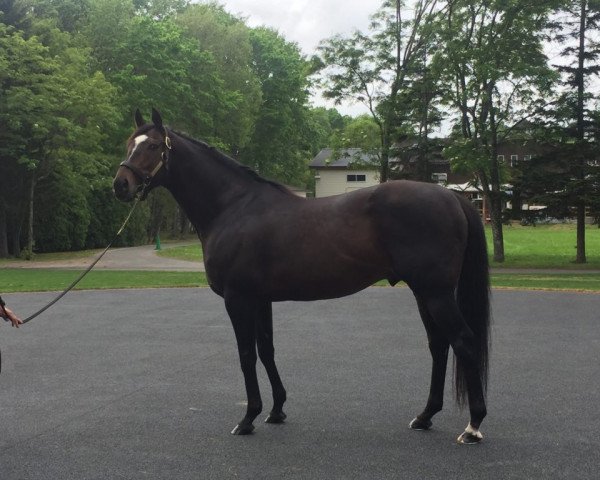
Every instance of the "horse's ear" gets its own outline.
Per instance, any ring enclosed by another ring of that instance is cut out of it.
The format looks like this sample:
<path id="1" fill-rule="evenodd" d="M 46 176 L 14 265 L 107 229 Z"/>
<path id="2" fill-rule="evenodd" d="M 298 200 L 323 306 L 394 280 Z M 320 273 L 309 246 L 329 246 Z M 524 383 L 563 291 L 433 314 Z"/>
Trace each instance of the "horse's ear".
<path id="1" fill-rule="evenodd" d="M 145 124 L 147 122 L 145 122 L 139 109 L 140 108 L 136 109 L 134 117 L 135 119 L 135 124 L 137 128 L 138 128 Z"/>
<path id="2" fill-rule="evenodd" d="M 155 126 L 161 128 L 163 124 L 162 119 L 160 114 L 156 109 L 152 108 L 152 120 Z"/>

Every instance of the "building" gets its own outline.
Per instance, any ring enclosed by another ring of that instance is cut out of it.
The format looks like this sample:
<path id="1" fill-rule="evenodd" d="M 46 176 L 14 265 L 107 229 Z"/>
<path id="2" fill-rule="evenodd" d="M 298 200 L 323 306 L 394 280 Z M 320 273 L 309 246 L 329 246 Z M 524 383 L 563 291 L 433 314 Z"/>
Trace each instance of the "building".
<path id="1" fill-rule="evenodd" d="M 363 153 L 361 149 L 355 148 L 335 150 L 331 148 L 325 148 L 314 157 L 309 166 L 315 177 L 315 198 L 345 193 L 379 183 L 379 160 L 376 155 Z M 442 151 L 449 139 L 434 139 L 429 148 L 427 170 L 427 177 L 430 182 L 437 183 L 463 194 L 475 204 L 485 219 L 489 218 L 488 207 L 480 188 L 473 184 L 469 176 L 456 173 L 451 170 L 450 162 L 443 156 Z M 532 141 L 506 141 L 498 145 L 498 161 L 511 169 L 531 160 L 532 156 L 538 155 L 544 151 L 543 147 Z M 390 159 L 391 178 L 417 178 L 418 166 L 418 150 L 416 144 L 406 141 L 396 146 L 397 157 Z M 529 204 L 515 185 L 503 185 L 507 195 L 504 208 L 513 211 L 513 215 L 518 219 L 522 212 L 539 211 L 543 206 Z"/>
<path id="2" fill-rule="evenodd" d="M 322 197 L 345 193 L 362 188 L 379 184 L 379 162 L 376 156 L 363 153 L 360 149 L 356 148 L 343 149 L 338 151 L 330 148 L 324 148 L 314 157 L 309 166 L 314 175 L 315 181 L 315 197 Z"/>

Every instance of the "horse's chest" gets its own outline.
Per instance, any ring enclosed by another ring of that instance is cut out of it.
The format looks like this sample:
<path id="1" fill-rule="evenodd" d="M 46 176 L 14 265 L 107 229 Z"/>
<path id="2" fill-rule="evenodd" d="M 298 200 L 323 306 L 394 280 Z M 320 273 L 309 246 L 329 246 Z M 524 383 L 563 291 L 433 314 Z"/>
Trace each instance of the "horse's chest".
<path id="1" fill-rule="evenodd" d="M 259 281 L 258 277 L 262 271 L 260 259 L 260 252 L 256 249 L 245 246 L 240 242 L 229 242 L 219 246 L 222 248 L 209 248 L 204 254 L 205 269 L 209 286 L 221 296 L 227 287 L 241 285 L 252 285 Z"/>

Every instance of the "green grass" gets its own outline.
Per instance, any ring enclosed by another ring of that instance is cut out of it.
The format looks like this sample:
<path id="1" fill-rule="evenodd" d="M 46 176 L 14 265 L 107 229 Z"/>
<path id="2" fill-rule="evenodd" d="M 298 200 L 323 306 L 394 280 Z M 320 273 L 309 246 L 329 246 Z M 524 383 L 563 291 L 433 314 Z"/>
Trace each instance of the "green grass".
<path id="1" fill-rule="evenodd" d="M 206 275 L 201 272 L 115 271 L 99 270 L 90 272 L 75 289 L 113 289 L 136 288 L 198 287 L 204 287 L 208 286 Z M 590 273 L 577 273 L 546 274 L 493 273 L 492 278 L 492 286 L 498 288 L 570 290 L 600 292 L 600 274 Z M 63 290 L 79 275 L 80 271 L 61 269 L 1 269 L 0 274 L 0 285 L 2 285 L 2 293 L 40 291 L 56 291 Z M 388 286 L 387 281 L 377 282 L 377 286 Z"/>
<path id="2" fill-rule="evenodd" d="M 574 264 L 575 254 L 576 236 L 575 225 L 571 224 L 560 225 L 541 225 L 534 227 L 529 226 L 525 227 L 519 225 L 507 226 L 503 228 L 505 254 L 505 263 L 494 263 L 491 259 L 493 253 L 491 228 L 486 226 L 486 234 L 490 256 L 490 263 L 492 267 L 505 268 L 568 269 L 584 270 L 589 269 L 600 269 L 600 229 L 593 224 L 586 227 L 586 244 L 587 264 Z"/>
<path id="3" fill-rule="evenodd" d="M 492 244 L 491 227 L 485 227 L 491 266 L 501 268 L 566 269 L 586 270 L 591 269 L 600 269 L 600 229 L 596 226 L 588 226 L 586 230 L 586 248 L 588 260 L 586 264 L 574 264 L 576 238 L 575 225 L 570 224 L 560 225 L 542 225 L 535 227 L 525 227 L 518 225 L 505 226 L 503 230 L 506 259 L 504 263 L 499 264 L 492 261 Z M 190 261 L 202 261 L 202 253 L 199 244 L 162 249 L 158 254 L 161 256 Z"/>
<path id="4" fill-rule="evenodd" d="M 136 288 L 193 287 L 207 286 L 206 274 L 200 272 L 141 271 L 119 271 L 97 270 L 91 272 L 77 285 L 76 289 L 111 289 Z M 0 269 L 0 284 L 2 288 L 2 293 L 36 291 L 56 291 L 63 290 L 75 280 L 81 272 L 77 270 L 55 269 Z"/>
<path id="5" fill-rule="evenodd" d="M 600 274 L 593 272 L 586 273 L 585 270 L 600 270 L 600 230 L 595 226 L 587 226 L 586 237 L 588 263 L 583 265 L 572 263 L 575 256 L 575 225 L 545 225 L 534 227 L 511 226 L 504 229 L 506 262 L 502 264 L 490 263 L 493 268 L 492 285 L 497 288 L 552 289 L 600 292 Z M 92 289 L 207 286 L 205 273 L 192 272 L 114 271 L 94 270 L 78 285 L 76 289 Z M 79 274 L 80 270 L 52 269 L 14 269 L 0 268 L 0 293 L 28 291 L 57 291 L 66 288 Z M 195 242 L 190 245 L 165 248 L 157 253 L 162 256 L 197 262 L 202 261 L 202 252 L 199 244 Z M 35 257 L 36 261 L 57 261 L 75 258 L 93 257 L 97 250 L 71 253 L 40 254 Z M 525 271 L 521 273 L 504 273 L 501 268 L 526 269 L 555 269 L 565 271 L 550 274 Z M 488 246 L 491 256 L 491 229 L 486 227 Z M 0 267 L 8 261 L 0 259 Z M 388 285 L 385 281 L 376 285 Z"/>
<path id="6" fill-rule="evenodd" d="M 161 250 L 157 252 L 159 256 L 164 257 L 172 258 L 181 260 L 201 262 L 203 260 L 202 251 L 200 244 L 196 242 L 195 244 L 191 245 L 172 247 L 166 248 Z"/>
<path id="7" fill-rule="evenodd" d="M 571 273 L 549 274 L 493 273 L 491 276 L 491 283 L 494 288 L 529 289 L 568 290 L 575 291 L 579 291 L 600 292 L 600 274 L 584 274 Z"/>

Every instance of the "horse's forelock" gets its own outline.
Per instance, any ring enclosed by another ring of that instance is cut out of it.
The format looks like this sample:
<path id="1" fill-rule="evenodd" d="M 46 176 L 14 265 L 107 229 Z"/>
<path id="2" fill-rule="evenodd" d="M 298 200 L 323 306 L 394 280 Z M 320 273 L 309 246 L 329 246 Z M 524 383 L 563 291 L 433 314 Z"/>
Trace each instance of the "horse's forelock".
<path id="1" fill-rule="evenodd" d="M 134 131 L 129 138 L 128 141 L 129 142 L 138 137 L 141 135 L 144 135 L 156 128 L 158 130 L 156 126 L 152 124 L 145 124 Z"/>

